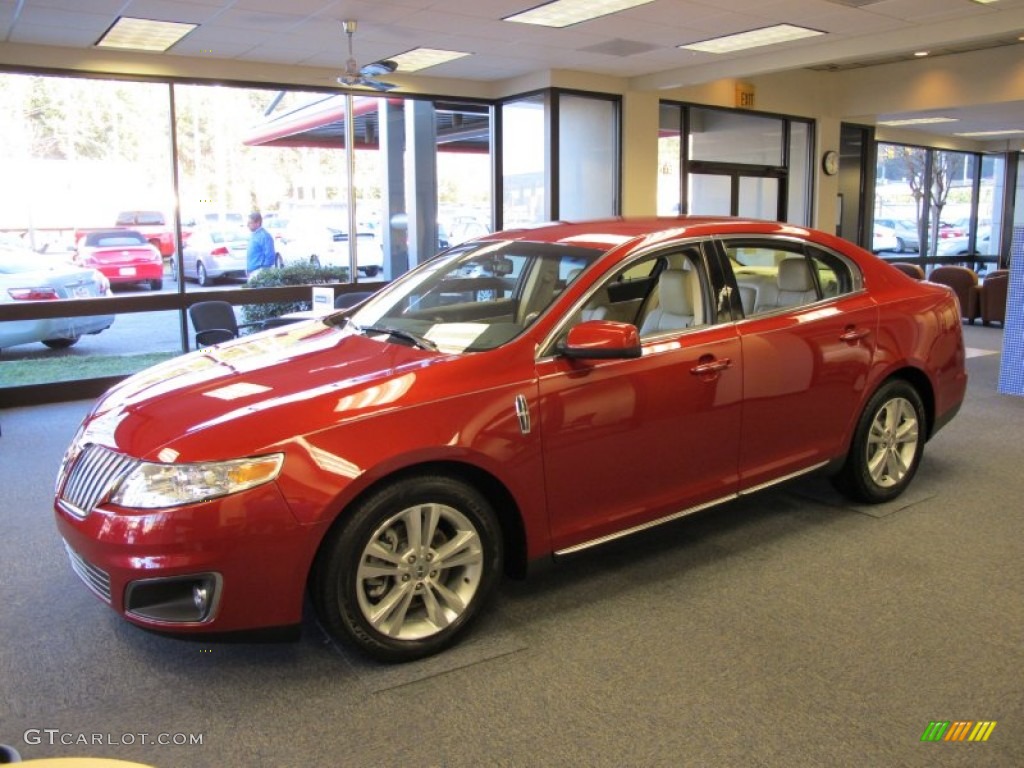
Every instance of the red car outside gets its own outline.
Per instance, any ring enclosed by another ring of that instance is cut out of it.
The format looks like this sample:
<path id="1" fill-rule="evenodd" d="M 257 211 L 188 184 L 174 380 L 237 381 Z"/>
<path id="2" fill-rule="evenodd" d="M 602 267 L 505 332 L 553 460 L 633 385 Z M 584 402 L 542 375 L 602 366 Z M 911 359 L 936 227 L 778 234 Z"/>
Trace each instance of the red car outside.
<path id="1" fill-rule="evenodd" d="M 123 229 L 88 231 L 78 239 L 74 258 L 74 263 L 97 270 L 105 275 L 112 285 L 137 284 L 147 284 L 151 290 L 162 290 L 164 266 L 160 252 L 139 232 Z"/>
<path id="2" fill-rule="evenodd" d="M 685 217 L 567 223 L 493 234 L 446 251 L 403 276 L 354 309 L 201 350 L 135 375 L 109 391 L 86 418 L 61 464 L 55 503 L 56 519 L 74 569 L 100 598 L 131 621 L 152 629 L 199 633 L 299 625 L 307 589 L 326 629 L 381 660 L 407 660 L 439 651 L 461 636 L 500 577 L 703 509 L 810 472 L 830 473 L 839 488 L 861 502 L 885 502 L 902 493 L 915 474 L 926 442 L 958 412 L 966 387 L 961 319 L 953 294 L 945 287 L 912 280 L 860 248 L 830 235 L 787 224 Z"/>

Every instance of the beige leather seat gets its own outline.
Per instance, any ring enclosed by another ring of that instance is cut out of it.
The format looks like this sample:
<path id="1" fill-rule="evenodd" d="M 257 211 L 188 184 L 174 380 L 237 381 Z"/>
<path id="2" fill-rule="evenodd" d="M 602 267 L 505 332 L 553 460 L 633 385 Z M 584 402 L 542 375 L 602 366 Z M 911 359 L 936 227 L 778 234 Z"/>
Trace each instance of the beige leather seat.
<path id="1" fill-rule="evenodd" d="M 817 294 L 813 278 L 806 259 L 798 256 L 785 258 L 779 263 L 778 276 L 778 307 L 784 307 L 799 306 L 817 301 Z"/>
<path id="2" fill-rule="evenodd" d="M 581 311 L 581 319 L 584 321 L 606 319 L 609 314 L 609 308 L 611 301 L 607 289 L 602 287 L 594 294 Z"/>
<path id="3" fill-rule="evenodd" d="M 656 305 L 645 317 L 640 329 L 641 337 L 664 331 L 680 329 L 691 327 L 702 314 L 699 283 L 694 273 L 687 270 L 667 269 L 660 275 L 657 288 Z"/>

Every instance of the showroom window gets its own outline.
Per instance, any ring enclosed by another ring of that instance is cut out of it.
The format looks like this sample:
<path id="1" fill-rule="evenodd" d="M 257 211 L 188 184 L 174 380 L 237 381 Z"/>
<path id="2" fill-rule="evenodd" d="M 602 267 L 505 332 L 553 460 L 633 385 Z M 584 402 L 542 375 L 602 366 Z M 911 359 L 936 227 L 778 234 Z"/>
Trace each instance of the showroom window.
<path id="1" fill-rule="evenodd" d="M 930 263 L 963 263 L 983 271 L 999 260 L 1004 205 L 1005 157 L 880 142 L 878 146 L 874 206 L 873 249 L 885 258 L 898 253 L 900 259 L 926 259 Z"/>
<path id="2" fill-rule="evenodd" d="M 308 304 L 309 283 L 387 280 L 453 244 L 494 229 L 490 105 L 485 103 L 353 96 L 351 159 L 345 145 L 348 96 L 337 92 L 0 73 L 0 108 L 9 118 L 0 123 L 0 161 L 8 172 L 0 183 L 0 258 L 27 256 L 49 270 L 52 265 L 67 279 L 60 285 L 14 285 L 16 298 L 0 302 L 0 345 L 0 389 L 20 403 L 12 388 L 32 389 L 32 398 L 53 382 L 94 380 L 97 386 L 178 354 L 195 345 L 185 308 L 199 297 L 223 298 L 236 305 L 239 321 L 261 320 Z M 274 236 L 276 261 L 289 275 L 246 295 L 245 251 L 249 235 L 244 221 L 251 210 L 262 212 L 264 227 Z M 110 255 L 96 247 L 87 254 L 76 246 L 86 232 L 117 227 L 134 228 L 151 242 L 134 262 L 102 263 Z M 349 200 L 355 215 L 355 273 L 351 270 Z M 111 291 L 102 299 L 99 281 L 85 283 L 80 275 L 101 272 Z M 58 387 L 43 399 L 87 396 L 86 388 L 60 396 Z M 70 319 L 65 304 L 49 305 L 48 298 L 75 299 Z"/>
<path id="3" fill-rule="evenodd" d="M 692 214 L 739 216 L 808 224 L 811 217 L 811 162 L 814 126 L 810 121 L 730 110 L 669 103 L 660 106 L 659 131 L 659 176 L 657 208 L 659 215 Z"/>
<path id="4" fill-rule="evenodd" d="M 502 228 L 508 228 L 560 219 L 589 219 L 616 215 L 620 208 L 619 98 L 605 95 L 553 90 L 505 101 L 501 107 L 501 128 Z"/>

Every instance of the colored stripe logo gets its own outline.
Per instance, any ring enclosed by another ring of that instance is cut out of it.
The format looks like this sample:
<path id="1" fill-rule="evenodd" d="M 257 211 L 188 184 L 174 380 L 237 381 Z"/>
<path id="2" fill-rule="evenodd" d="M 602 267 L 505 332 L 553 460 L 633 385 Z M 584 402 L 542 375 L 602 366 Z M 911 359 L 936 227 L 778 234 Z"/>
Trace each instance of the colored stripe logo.
<path id="1" fill-rule="evenodd" d="M 965 741 L 976 742 L 987 742 L 998 721 L 931 721 L 928 725 L 921 737 L 920 741 L 931 742 L 945 741 L 950 742 L 961 742 Z"/>

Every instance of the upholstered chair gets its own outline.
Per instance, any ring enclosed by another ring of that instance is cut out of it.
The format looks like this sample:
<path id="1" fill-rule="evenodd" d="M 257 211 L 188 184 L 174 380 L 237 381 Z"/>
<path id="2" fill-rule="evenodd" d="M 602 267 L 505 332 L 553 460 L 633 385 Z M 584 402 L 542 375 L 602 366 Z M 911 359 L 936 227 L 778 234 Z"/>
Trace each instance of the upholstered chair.
<path id="1" fill-rule="evenodd" d="M 963 266 L 947 265 L 934 268 L 928 277 L 929 281 L 946 285 L 952 288 L 959 301 L 962 318 L 973 324 L 974 319 L 980 317 L 979 304 L 979 282 L 977 274 L 972 270 Z"/>

